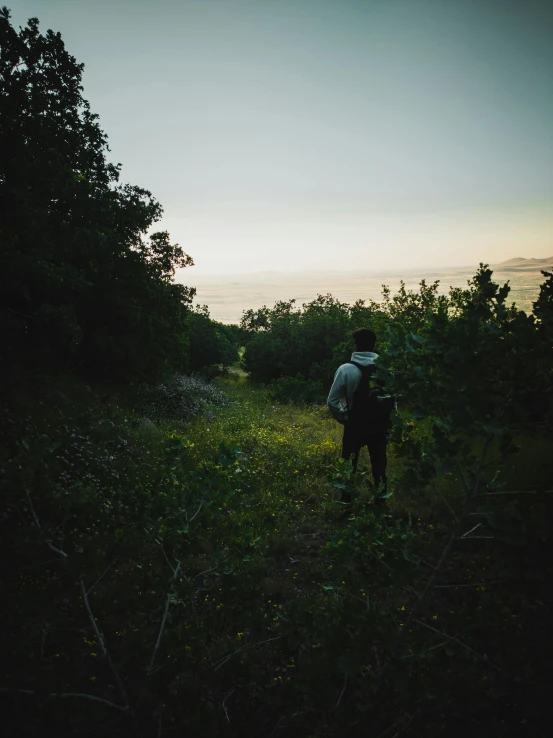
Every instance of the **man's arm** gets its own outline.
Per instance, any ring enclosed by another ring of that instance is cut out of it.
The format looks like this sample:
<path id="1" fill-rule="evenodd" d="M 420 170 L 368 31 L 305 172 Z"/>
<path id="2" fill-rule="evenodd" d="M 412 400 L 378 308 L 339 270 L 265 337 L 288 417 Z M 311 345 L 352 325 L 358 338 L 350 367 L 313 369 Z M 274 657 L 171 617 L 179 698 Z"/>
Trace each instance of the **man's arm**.
<path id="1" fill-rule="evenodd" d="M 331 414 L 339 423 L 344 424 L 347 420 L 347 412 L 345 399 L 347 395 L 346 390 L 345 373 L 342 367 L 339 367 L 335 375 L 334 380 L 327 399 L 327 406 Z"/>

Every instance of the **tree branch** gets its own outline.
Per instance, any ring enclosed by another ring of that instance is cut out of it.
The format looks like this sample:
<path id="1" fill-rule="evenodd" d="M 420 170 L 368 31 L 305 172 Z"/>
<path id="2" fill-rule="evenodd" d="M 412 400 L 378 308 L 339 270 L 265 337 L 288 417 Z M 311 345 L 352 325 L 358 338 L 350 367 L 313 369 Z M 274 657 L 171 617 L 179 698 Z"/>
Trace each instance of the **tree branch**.
<path id="1" fill-rule="evenodd" d="M 26 488 L 26 495 L 31 511 L 35 524 L 38 529 L 42 535 L 46 544 L 47 544 L 49 548 L 64 558 L 68 558 L 68 555 L 62 550 L 54 546 L 46 536 L 35 511 L 30 494 L 29 490 Z"/>
<path id="2" fill-rule="evenodd" d="M 452 584 L 436 585 L 436 588 L 448 588 L 469 587 L 488 586 L 499 582 L 502 580 L 493 580 L 488 582 L 479 582 L 467 584 Z"/>
<path id="3" fill-rule="evenodd" d="M 199 506 L 197 510 L 190 520 L 188 524 L 192 523 L 199 513 L 204 503 L 204 500 L 202 499 Z"/>
<path id="4" fill-rule="evenodd" d="M 129 713 L 130 709 L 128 705 L 123 707 L 104 698 L 93 695 L 82 693 L 50 693 L 43 695 L 38 691 L 34 690 L 0 687 L 0 692 L 14 693 L 31 695 L 44 696 L 51 698 L 58 698 L 62 699 L 69 698 L 84 699 L 100 703 L 122 712 Z"/>
<path id="5" fill-rule="evenodd" d="M 475 496 L 501 496 L 505 495 L 534 494 L 553 494 L 553 490 L 513 490 L 511 491 L 489 492 L 480 493 Z"/>
<path id="6" fill-rule="evenodd" d="M 96 581 L 87 591 L 87 595 L 94 589 L 113 565 L 115 562 L 115 558 Z"/>
<path id="7" fill-rule="evenodd" d="M 450 642 L 449 636 L 447 639 L 426 649 L 419 653 L 414 653 L 406 654 L 401 657 L 403 659 L 411 658 L 423 655 L 439 648 Z"/>
<path id="8" fill-rule="evenodd" d="M 500 671 L 499 667 L 498 667 L 491 662 L 485 654 L 481 654 L 476 651 L 461 641 L 456 637 L 452 636 L 429 625 L 420 620 L 413 620 L 418 624 L 444 637 L 451 641 L 455 642 L 462 647 L 480 659 L 484 661 L 497 670 Z"/>
<path id="9" fill-rule="evenodd" d="M 225 697 L 223 700 L 222 705 L 227 720 L 230 724 L 230 720 L 226 706 L 226 701 L 236 690 L 237 689 L 232 689 Z"/>
<path id="10" fill-rule="evenodd" d="M 156 655 L 160 645 L 165 627 L 166 621 L 175 584 L 180 568 L 181 564 L 180 560 L 173 571 L 174 573 L 170 591 L 167 596 L 164 611 L 161 622 L 157 640 L 155 644 L 154 648 L 148 669 L 148 673 L 151 673 Z"/>
<path id="11" fill-rule="evenodd" d="M 87 591 L 84 582 L 83 578 L 80 578 L 80 584 L 81 592 L 84 604 L 103 656 L 106 660 L 113 674 L 120 692 L 126 710 L 130 710 L 129 700 L 126 691 L 117 671 L 111 659 L 105 643 L 92 612 L 89 604 Z"/>
<path id="12" fill-rule="evenodd" d="M 481 527 L 482 524 L 481 523 L 477 523 L 476 525 L 464 534 L 461 538 L 465 538 L 466 537 L 471 533 L 480 527 Z"/>
<path id="13" fill-rule="evenodd" d="M 214 667 L 214 671 L 218 670 L 222 666 L 233 656 L 243 651 L 263 645 L 263 644 L 277 640 L 278 640 L 283 636 L 278 636 L 276 637 L 270 638 L 260 642 L 242 647 L 229 655 L 225 657 Z"/>
<path id="14" fill-rule="evenodd" d="M 347 685 L 347 675 L 348 677 L 347 673 L 345 676 L 344 683 L 342 690 L 339 696 L 338 700 L 336 704 L 336 707 L 338 707 L 341 701 L 346 689 Z"/>
<path id="15" fill-rule="evenodd" d="M 439 491 L 435 482 L 433 483 L 434 490 L 437 495 L 447 507 L 452 515 L 455 521 L 458 521 L 458 517 L 457 515 L 447 500 Z"/>

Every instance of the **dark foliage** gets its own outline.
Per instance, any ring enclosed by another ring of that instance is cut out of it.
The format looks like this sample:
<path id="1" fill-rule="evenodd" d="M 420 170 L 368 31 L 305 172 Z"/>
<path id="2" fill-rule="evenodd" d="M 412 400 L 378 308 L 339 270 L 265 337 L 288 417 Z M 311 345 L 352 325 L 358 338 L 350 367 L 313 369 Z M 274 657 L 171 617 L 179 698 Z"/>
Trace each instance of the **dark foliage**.
<path id="1" fill-rule="evenodd" d="M 228 326 L 211 320 L 207 306 L 197 306 L 195 310 L 188 315 L 187 326 L 190 349 L 190 363 L 189 368 L 193 371 L 198 371 L 205 367 L 210 367 L 217 365 L 227 368 L 238 362 L 239 356 L 239 350 L 241 346 L 238 326 Z"/>
<path id="2" fill-rule="evenodd" d="M 170 369 L 187 369 L 186 315 L 194 290 L 171 282 L 175 269 L 191 265 L 192 261 L 165 231 L 146 237 L 147 230 L 161 217 L 161 207 L 146 189 L 118 183 L 120 166 L 107 162 L 107 140 L 81 91 L 82 66 L 67 52 L 59 33 L 40 34 L 36 18 L 18 33 L 12 26 L 7 8 L 0 11 L 0 139 L 0 198 L 2 205 L 0 268 L 1 341 L 12 364 L 49 361 L 81 367 L 95 376 L 150 377 Z"/>
<path id="3" fill-rule="evenodd" d="M 321 296 L 299 308 L 294 301 L 278 302 L 272 309 L 264 307 L 257 311 L 245 311 L 241 325 L 247 333 L 244 366 L 254 380 L 269 383 L 284 377 L 296 378 L 294 397 L 311 402 L 316 382 L 320 388 L 316 396 L 319 401 L 323 401 L 338 365 L 349 360 L 353 349 L 351 333 L 358 328 L 369 327 L 377 334 L 377 352 L 387 344 L 389 328 L 397 324 L 416 332 L 424 322 L 426 313 L 448 303 L 447 297 L 438 295 L 438 282 L 428 285 L 423 279 L 417 292 L 406 289 L 404 283 L 393 297 L 388 287 L 384 286 L 382 302 L 360 300 L 352 305 L 342 303 L 331 295 Z M 290 382 L 275 384 L 274 392 L 283 399 L 291 399 L 288 391 L 281 393 L 279 387 L 291 387 Z M 302 397 L 299 386 L 306 386 L 306 394 Z"/>

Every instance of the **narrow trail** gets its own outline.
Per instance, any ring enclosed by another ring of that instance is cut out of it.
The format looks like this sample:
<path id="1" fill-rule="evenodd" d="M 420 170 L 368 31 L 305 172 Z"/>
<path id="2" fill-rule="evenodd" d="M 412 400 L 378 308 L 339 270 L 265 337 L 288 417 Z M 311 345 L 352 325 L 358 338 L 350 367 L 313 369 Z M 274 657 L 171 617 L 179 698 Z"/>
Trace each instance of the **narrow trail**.
<path id="1" fill-rule="evenodd" d="M 245 374 L 238 369 L 235 373 L 238 380 L 224 381 L 224 388 L 229 396 L 229 406 L 219 410 L 214 429 L 205 429 L 217 438 L 227 438 L 239 444 L 246 461 L 257 471 L 257 480 L 267 504 L 276 503 L 278 523 L 273 530 L 277 533 L 272 552 L 278 581 L 270 583 L 276 590 L 300 592 L 298 578 L 313 585 L 330 563 L 320 551 L 343 515 L 342 506 L 333 500 L 339 498 L 339 492 L 331 484 L 332 470 L 340 457 L 341 429 L 328 415 L 324 407 L 302 407 L 272 403 L 265 389 L 250 383 Z"/>
<path id="2" fill-rule="evenodd" d="M 244 484 L 230 514 L 248 516 L 252 519 L 252 537 L 263 539 L 268 570 L 265 584 L 268 592 L 280 600 L 287 600 L 321 587 L 323 582 L 328 586 L 340 586 L 342 574 L 338 571 L 334 575 L 330 558 L 325 551 L 325 546 L 340 540 L 340 533 L 348 524 L 348 515 L 372 505 L 372 484 L 367 473 L 369 458 L 365 448 L 362 453 L 358 478 L 358 499 L 355 505 L 346 507 L 340 501 L 341 491 L 332 484 L 339 481 L 336 470 L 340 463 L 341 428 L 328 414 L 325 407 L 284 405 L 272 402 L 264 388 L 255 385 L 237 372 L 231 377 L 218 382 L 229 398 L 229 405 L 219 409 L 208 423 L 200 419 L 193 426 L 191 435 L 202 457 L 216 454 L 221 443 L 235 444 L 239 449 L 236 473 L 243 479 Z M 255 528 L 264 520 L 265 529 Z"/>

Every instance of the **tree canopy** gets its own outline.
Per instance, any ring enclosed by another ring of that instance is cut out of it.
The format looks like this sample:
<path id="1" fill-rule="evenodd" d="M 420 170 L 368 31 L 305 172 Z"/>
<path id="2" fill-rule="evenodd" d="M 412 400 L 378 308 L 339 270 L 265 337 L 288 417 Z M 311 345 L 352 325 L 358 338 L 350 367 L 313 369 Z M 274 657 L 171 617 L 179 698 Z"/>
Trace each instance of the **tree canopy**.
<path id="1" fill-rule="evenodd" d="M 119 182 L 120 166 L 109 162 L 107 139 L 82 92 L 83 66 L 66 49 L 60 34 L 49 30 L 43 35 L 35 18 L 17 32 L 12 25 L 7 7 L 0 10 L 0 197 L 3 204 L 0 259 L 0 293 L 2 342 L 14 364 L 33 356 L 81 366 L 97 375 L 152 376 L 169 368 L 185 370 L 188 364 L 186 317 L 195 290 L 170 281 L 176 270 L 194 263 L 181 247 L 171 242 L 168 232 L 148 233 L 163 211 L 148 189 Z"/>

